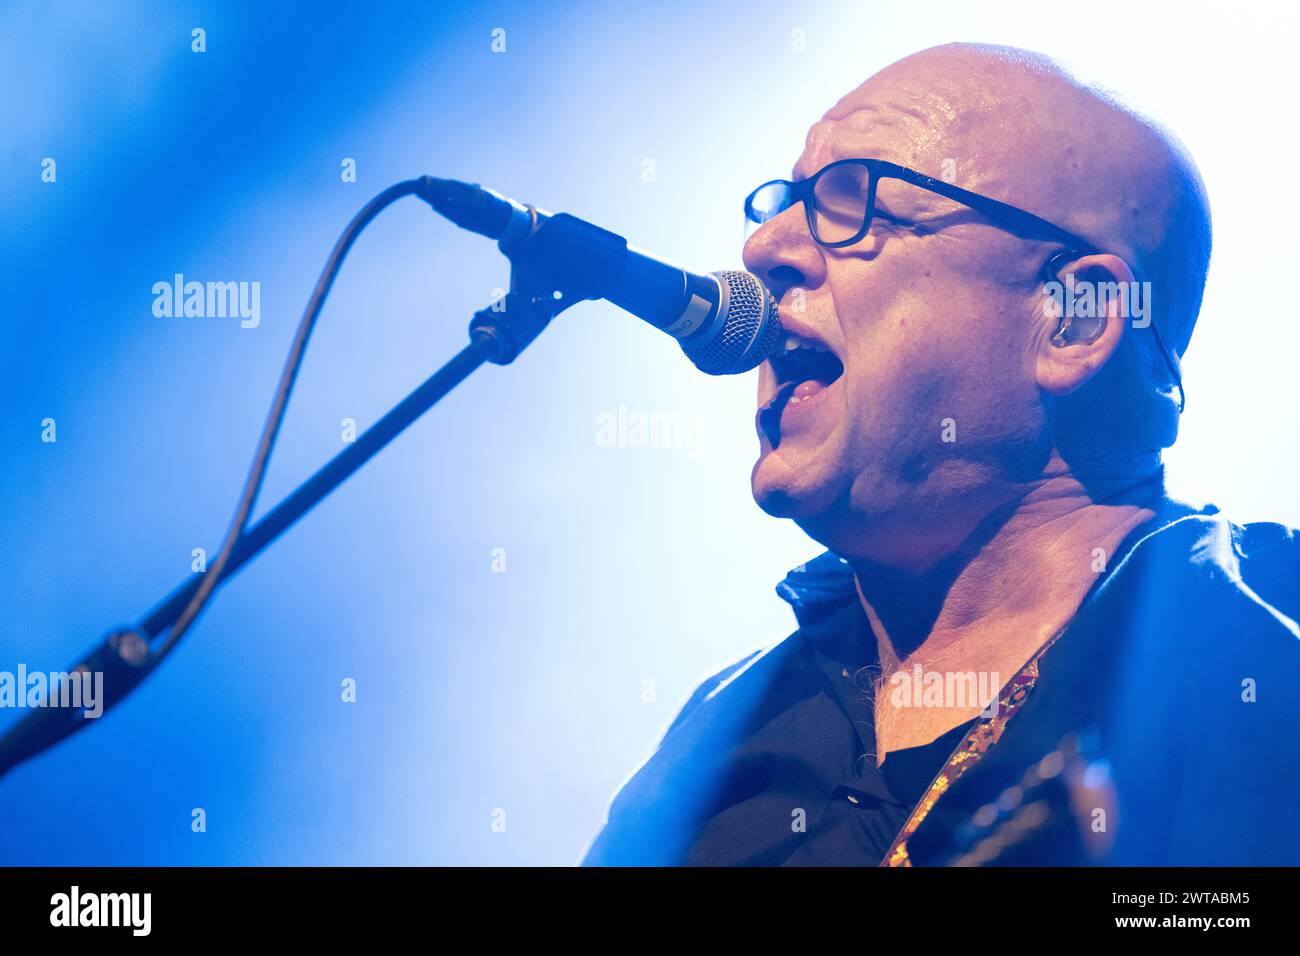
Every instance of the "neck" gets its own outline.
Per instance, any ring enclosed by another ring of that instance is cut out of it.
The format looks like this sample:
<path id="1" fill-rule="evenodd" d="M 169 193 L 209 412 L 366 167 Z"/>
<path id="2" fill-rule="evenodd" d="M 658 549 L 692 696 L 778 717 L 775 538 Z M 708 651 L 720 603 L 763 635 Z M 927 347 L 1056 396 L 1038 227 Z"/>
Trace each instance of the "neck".
<path id="1" fill-rule="evenodd" d="M 1103 491 L 1093 481 L 1086 485 L 1066 472 L 1042 480 L 980 523 L 968 538 L 921 569 L 889 566 L 850 557 L 860 598 L 877 638 L 882 674 L 889 675 L 905 664 L 939 661 L 966 666 L 1020 666 L 1071 617 L 1102 572 L 1111 566 L 1117 548 L 1130 532 L 1154 516 L 1152 506 L 1160 491 L 1159 476 L 1108 481 Z"/>

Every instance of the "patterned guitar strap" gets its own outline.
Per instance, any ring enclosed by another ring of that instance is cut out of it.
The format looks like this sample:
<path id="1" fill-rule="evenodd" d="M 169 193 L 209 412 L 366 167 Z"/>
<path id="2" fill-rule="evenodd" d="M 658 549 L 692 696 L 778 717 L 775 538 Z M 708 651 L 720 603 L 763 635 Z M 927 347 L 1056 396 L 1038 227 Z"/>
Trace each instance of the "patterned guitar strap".
<path id="1" fill-rule="evenodd" d="M 997 708 L 992 716 L 980 716 L 953 752 L 926 791 L 882 860 L 880 866 L 893 867 L 907 867 L 912 865 L 908 852 L 907 842 L 940 798 L 999 741 L 1007 725 L 1034 689 L 1039 675 L 1039 660 L 1061 635 L 1059 631 L 1041 647 L 1015 677 L 1004 686 L 999 694 Z"/>

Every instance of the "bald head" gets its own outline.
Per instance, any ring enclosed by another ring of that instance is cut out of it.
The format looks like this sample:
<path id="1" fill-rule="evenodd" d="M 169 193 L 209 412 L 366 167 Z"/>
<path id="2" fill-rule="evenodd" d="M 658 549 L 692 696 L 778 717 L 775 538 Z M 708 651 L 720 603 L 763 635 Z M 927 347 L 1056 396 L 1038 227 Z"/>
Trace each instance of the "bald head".
<path id="1" fill-rule="evenodd" d="M 1035 213 L 1126 258 L 1140 278 L 1153 282 L 1156 320 L 1167 341 L 1180 355 L 1185 350 L 1199 309 L 1210 253 L 1210 216 L 1204 188 L 1193 161 L 1175 137 L 1098 88 L 1084 84 L 1046 56 L 1010 47 L 955 43 L 922 51 L 888 66 L 841 99 L 809 133 L 808 144 L 814 151 L 829 129 L 839 124 L 862 129 L 866 137 L 882 123 L 898 128 L 907 155 L 888 158 L 938 177 L 948 162 L 948 178 L 964 188 L 1006 201 Z"/>

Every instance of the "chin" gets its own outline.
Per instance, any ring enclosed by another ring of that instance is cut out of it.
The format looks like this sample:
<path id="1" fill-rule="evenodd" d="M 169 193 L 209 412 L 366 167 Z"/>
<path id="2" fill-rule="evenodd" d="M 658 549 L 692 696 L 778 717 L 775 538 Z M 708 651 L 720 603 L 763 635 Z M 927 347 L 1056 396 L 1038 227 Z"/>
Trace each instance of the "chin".
<path id="1" fill-rule="evenodd" d="M 762 510 L 773 517 L 793 520 L 805 534 L 824 547 L 847 556 L 865 556 L 887 560 L 900 543 L 909 539 L 916 524 L 915 512 L 908 510 L 906 518 L 900 518 L 896 487 L 885 484 L 874 486 L 875 493 L 862 495 L 863 475 L 856 480 L 789 459 L 783 459 L 778 452 L 768 452 L 755 464 L 751 477 L 751 488 L 755 501 Z M 871 505 L 864 509 L 862 498 Z"/>
<path id="2" fill-rule="evenodd" d="M 829 511 L 838 496 L 831 482 L 811 467 L 795 465 L 773 451 L 762 456 L 756 463 L 751 474 L 751 490 L 755 501 L 762 510 L 773 517 L 793 519 L 797 521 L 810 520 Z"/>

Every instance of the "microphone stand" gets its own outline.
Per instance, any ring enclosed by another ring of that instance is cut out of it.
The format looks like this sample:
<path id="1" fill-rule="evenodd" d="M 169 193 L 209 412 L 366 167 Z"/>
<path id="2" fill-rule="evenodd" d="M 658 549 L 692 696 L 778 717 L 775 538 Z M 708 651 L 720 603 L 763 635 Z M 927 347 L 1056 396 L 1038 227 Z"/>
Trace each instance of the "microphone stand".
<path id="1" fill-rule="evenodd" d="M 470 343 L 359 437 L 238 538 L 213 587 L 219 587 L 468 376 L 486 362 L 509 365 L 560 312 L 579 301 L 596 297 L 622 265 L 622 248 L 609 244 L 587 260 L 573 254 L 577 231 L 592 227 L 564 215 L 541 223 L 530 206 L 534 228 L 525 238 L 498 244 L 511 262 L 510 290 L 504 298 L 475 313 L 470 323 Z M 211 570 L 180 585 L 146 614 L 137 627 L 115 630 L 69 672 L 103 673 L 102 714 L 122 699 L 152 672 L 165 655 L 155 653 L 149 644 L 175 623 Z M 46 706 L 59 701 L 46 699 L 0 738 L 0 775 L 87 725 L 84 707 Z"/>

